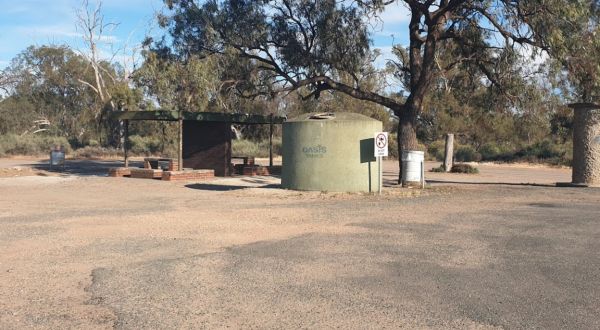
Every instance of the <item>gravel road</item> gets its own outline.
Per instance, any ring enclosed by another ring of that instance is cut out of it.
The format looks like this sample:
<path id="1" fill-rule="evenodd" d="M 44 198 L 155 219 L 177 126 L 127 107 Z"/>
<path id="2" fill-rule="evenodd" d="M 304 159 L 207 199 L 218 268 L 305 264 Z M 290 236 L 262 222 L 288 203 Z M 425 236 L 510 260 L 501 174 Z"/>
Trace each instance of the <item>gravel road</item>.
<path id="1" fill-rule="evenodd" d="M 381 197 L 370 195 L 296 192 L 277 189 L 278 179 L 271 177 L 223 179 L 207 183 L 178 183 L 87 175 L 0 177 L 0 329 L 46 328 L 125 329 L 152 328 L 462 328 L 600 328 L 600 189 L 554 188 L 551 182 L 568 181 L 569 170 L 528 167 L 489 166 L 478 176 L 439 174 L 431 188 L 421 191 L 387 187 Z M 394 182 L 394 162 L 385 166 L 388 186 Z"/>

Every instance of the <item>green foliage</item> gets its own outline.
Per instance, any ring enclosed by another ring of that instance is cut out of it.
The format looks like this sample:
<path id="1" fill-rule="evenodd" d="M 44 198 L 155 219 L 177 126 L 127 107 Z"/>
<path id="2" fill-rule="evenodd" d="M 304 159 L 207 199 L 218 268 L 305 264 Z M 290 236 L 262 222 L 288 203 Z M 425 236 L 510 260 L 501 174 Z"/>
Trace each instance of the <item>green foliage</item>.
<path id="1" fill-rule="evenodd" d="M 454 164 L 449 172 L 454 173 L 474 174 L 478 174 L 479 172 L 478 168 L 475 167 L 469 164 Z"/>
<path id="2" fill-rule="evenodd" d="M 463 146 L 458 146 L 458 147 L 455 152 L 455 161 L 460 162 L 477 162 L 481 160 L 481 154 L 478 153 L 475 149 L 475 148 L 469 145 L 461 145 Z"/>
<path id="3" fill-rule="evenodd" d="M 269 156 L 269 141 L 265 140 L 260 142 L 250 141 L 252 140 L 239 139 L 241 140 L 232 140 L 232 155 L 237 156 L 248 156 L 259 157 L 264 158 Z M 281 139 L 279 138 L 273 140 L 273 151 L 274 157 L 281 155 Z"/>
<path id="4" fill-rule="evenodd" d="M 521 160 L 532 162 L 544 162 L 559 165 L 569 165 L 572 160 L 572 143 L 562 144 L 558 144 L 550 140 L 544 140 L 540 142 L 526 147 L 515 153 L 515 157 L 517 157 Z"/>
<path id="5" fill-rule="evenodd" d="M 96 147 L 100 146 L 100 143 L 96 140 L 95 140 L 92 139 L 88 141 L 88 146 L 92 147 Z"/>
<path id="6" fill-rule="evenodd" d="M 66 138 L 54 136 L 36 135 L 27 135 L 21 136 L 13 134 L 6 134 L 4 135 L 0 135 L 0 156 L 15 155 L 46 155 L 56 146 L 63 146 L 65 151 L 69 153 L 72 151 L 71 147 Z"/>
<path id="7" fill-rule="evenodd" d="M 427 153 L 431 160 L 443 161 L 445 153 L 445 141 L 441 140 L 437 140 L 429 144 L 427 148 Z"/>
<path id="8" fill-rule="evenodd" d="M 85 147 L 78 149 L 73 152 L 73 158 L 93 159 L 114 158 L 122 158 L 124 153 L 120 150 L 111 147 L 107 148 L 99 146 L 85 146 Z"/>
<path id="9" fill-rule="evenodd" d="M 145 90 L 146 94 L 151 95 L 156 98 L 161 107 L 166 109 L 190 111 L 215 111 L 220 112 L 218 106 L 222 105 L 220 90 L 221 83 L 220 78 L 221 69 L 219 65 L 217 56 L 213 56 L 202 58 L 198 56 L 191 56 L 183 60 L 179 59 L 172 55 L 168 49 L 163 48 L 143 51 L 144 60 L 143 65 L 132 74 L 133 79 L 138 86 Z"/>
<path id="10" fill-rule="evenodd" d="M 430 172 L 439 173 L 444 173 L 445 171 L 445 169 L 443 165 L 440 165 L 440 166 L 432 168 L 430 171 Z"/>
<path id="11" fill-rule="evenodd" d="M 398 151 L 398 147 L 397 134 L 395 133 L 390 133 L 388 137 L 388 159 L 399 159 Z"/>
<path id="12" fill-rule="evenodd" d="M 455 164 L 451 167 L 450 172 L 453 173 L 457 173 L 474 174 L 478 174 L 479 172 L 478 168 L 475 167 L 469 164 Z M 443 165 L 440 165 L 440 166 L 432 168 L 429 172 L 440 173 L 446 173 L 445 169 Z"/>
<path id="13" fill-rule="evenodd" d="M 305 99 L 314 97 L 319 107 L 338 110 L 350 108 L 339 94 L 328 95 L 333 90 L 353 99 L 353 107 L 367 101 L 386 107 L 411 125 L 402 125 L 403 147 L 415 148 L 416 136 L 427 143 L 437 140 L 450 131 L 461 137 L 459 143 L 472 145 L 476 150 L 488 142 L 500 141 L 510 147 L 535 143 L 547 136 L 548 118 L 554 109 L 541 101 L 549 94 L 527 78 L 532 75 L 523 53 L 528 52 L 533 57 L 540 55 L 540 49 L 549 49 L 552 54 L 564 54 L 572 33 L 580 32 L 590 13 L 590 3 L 585 1 L 497 1 L 492 4 L 485 1 L 419 1 L 408 6 L 412 23 L 408 32 L 411 37 L 407 48 L 395 46 L 392 51 L 394 57 L 383 72 L 372 67 L 377 52 L 370 49 L 370 26 L 373 17 L 399 2 L 378 0 L 354 1 L 318 1 L 296 0 L 253 1 L 219 0 L 200 2 L 193 0 L 165 0 L 170 11 L 159 20 L 162 27 L 168 30 L 170 36 L 158 44 L 172 56 L 180 60 L 217 54 L 237 58 L 239 62 L 229 62 L 222 76 L 243 94 L 272 99 L 277 93 L 295 91 Z M 387 92 L 389 85 L 378 84 L 384 74 L 393 77 L 400 88 L 394 93 Z M 379 109 L 365 111 L 377 117 Z M 311 109 L 300 104 L 298 110 Z M 403 92 L 409 96 L 397 98 Z M 326 103 L 336 100 L 332 106 Z"/>
<path id="14" fill-rule="evenodd" d="M 130 150 L 133 154 L 142 155 L 158 155 L 161 151 L 163 146 L 163 142 L 157 137 L 144 137 L 137 135 L 133 135 L 129 137 L 129 146 Z"/>
<path id="15" fill-rule="evenodd" d="M 549 71 L 550 80 L 555 88 L 560 88 L 566 99 L 572 102 L 600 102 L 600 39 L 598 35 L 600 31 L 600 4 L 596 1 L 572 1 L 580 6 L 577 10 L 573 10 L 573 5 L 557 8 L 557 12 L 564 16 L 565 20 L 558 21 L 559 29 L 564 34 L 552 35 L 552 57 L 550 62 Z"/>
<path id="16" fill-rule="evenodd" d="M 479 149 L 479 153 L 481 154 L 481 158 L 483 161 L 494 160 L 498 158 L 502 153 L 500 147 L 495 144 L 495 143 L 490 142 L 485 144 Z"/>
<path id="17" fill-rule="evenodd" d="M 100 71 L 113 78 L 104 81 L 106 90 L 114 93 L 115 99 L 102 101 L 92 87 L 85 83 L 96 81 L 88 59 L 76 53 L 66 46 L 31 46 L 16 56 L 2 74 L 12 77 L 10 86 L 6 89 L 8 96 L 0 102 L 0 134 L 22 134 L 36 130 L 35 120 L 47 120 L 49 124 L 48 131 L 52 134 L 66 137 L 76 145 L 83 145 L 89 140 L 94 140 L 102 144 L 108 144 L 117 140 L 114 135 L 117 129 L 114 122 L 107 120 L 108 113 L 112 108 L 111 104 L 115 103 L 120 107 L 132 109 L 141 101 L 141 92 L 132 91 L 127 83 L 116 79 L 118 69 L 116 65 L 103 61 L 99 63 Z"/>

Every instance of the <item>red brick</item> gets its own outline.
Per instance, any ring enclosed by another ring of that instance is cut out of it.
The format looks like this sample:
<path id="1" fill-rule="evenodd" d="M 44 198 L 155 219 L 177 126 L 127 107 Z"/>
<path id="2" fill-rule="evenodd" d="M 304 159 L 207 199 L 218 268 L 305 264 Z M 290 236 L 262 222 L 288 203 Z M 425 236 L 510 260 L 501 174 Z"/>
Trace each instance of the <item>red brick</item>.
<path id="1" fill-rule="evenodd" d="M 169 181 L 181 181 L 204 180 L 209 180 L 214 178 L 214 170 L 187 170 L 183 171 L 166 171 L 162 173 L 162 180 Z"/>
<path id="2" fill-rule="evenodd" d="M 120 168 L 110 168 L 108 172 L 108 175 L 111 177 L 122 177 L 129 176 L 131 175 L 130 168 L 122 167 L 118 167 Z"/>
<path id="3" fill-rule="evenodd" d="M 143 178 L 148 179 L 161 178 L 162 176 L 163 171 L 159 169 L 145 169 L 137 168 L 135 169 L 131 169 L 131 177 L 134 178 Z"/>

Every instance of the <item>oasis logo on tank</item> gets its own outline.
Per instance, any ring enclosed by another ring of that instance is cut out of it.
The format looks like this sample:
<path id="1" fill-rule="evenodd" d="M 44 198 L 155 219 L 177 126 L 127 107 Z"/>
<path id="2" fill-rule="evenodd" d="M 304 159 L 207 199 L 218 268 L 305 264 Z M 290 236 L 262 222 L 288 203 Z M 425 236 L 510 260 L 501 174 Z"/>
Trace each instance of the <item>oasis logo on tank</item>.
<path id="1" fill-rule="evenodd" d="M 312 146 L 308 146 L 302 147 L 302 151 L 305 156 L 309 158 L 323 158 L 324 154 L 328 153 L 327 152 L 327 147 L 323 146 L 319 144 L 320 145 Z"/>

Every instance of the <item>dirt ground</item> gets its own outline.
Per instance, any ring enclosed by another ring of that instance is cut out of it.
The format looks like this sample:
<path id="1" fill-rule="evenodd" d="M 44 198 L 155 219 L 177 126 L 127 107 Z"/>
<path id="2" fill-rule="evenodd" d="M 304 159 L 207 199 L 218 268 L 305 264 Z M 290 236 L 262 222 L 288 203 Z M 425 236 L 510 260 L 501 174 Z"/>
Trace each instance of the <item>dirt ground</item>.
<path id="1" fill-rule="evenodd" d="M 397 188 L 395 182 L 397 163 L 388 161 L 384 167 L 385 190 L 382 196 L 280 190 L 278 177 L 229 178 L 206 182 L 164 182 L 153 180 L 105 177 L 106 167 L 120 165 L 115 161 L 70 161 L 63 173 L 46 172 L 43 159 L 0 159 L 0 209 L 0 329 L 47 328 L 126 328 L 562 328 L 600 328 L 600 188 L 556 188 L 553 183 L 570 181 L 570 170 L 531 166 L 480 165 L 480 175 L 426 173 L 430 188 L 423 190 Z M 19 171 L 32 174 L 12 176 Z"/>

